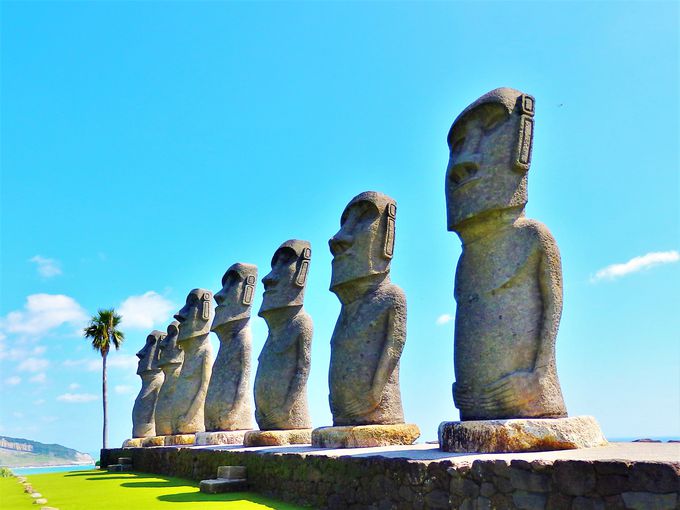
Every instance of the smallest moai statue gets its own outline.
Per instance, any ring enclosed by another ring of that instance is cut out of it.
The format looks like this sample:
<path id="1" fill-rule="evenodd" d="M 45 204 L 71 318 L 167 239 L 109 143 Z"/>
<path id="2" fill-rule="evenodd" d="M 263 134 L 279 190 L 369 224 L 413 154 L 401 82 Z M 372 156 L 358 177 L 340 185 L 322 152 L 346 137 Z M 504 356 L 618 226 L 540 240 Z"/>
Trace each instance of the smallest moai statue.
<path id="1" fill-rule="evenodd" d="M 173 403 L 174 412 L 173 417 L 173 435 L 180 436 L 188 436 L 169 440 L 170 444 L 184 444 L 188 442 L 193 443 L 195 432 L 204 432 L 204 408 L 206 395 L 211 372 L 212 358 L 212 349 L 208 338 L 212 319 L 212 292 L 205 289 L 193 289 L 187 297 L 185 306 L 174 316 L 179 323 L 179 333 L 177 343 L 184 353 L 184 359 L 180 375 L 177 381 Z"/>
<path id="2" fill-rule="evenodd" d="M 213 365 L 205 403 L 205 432 L 197 436 L 196 444 L 241 444 L 246 430 L 251 429 L 253 422 L 252 394 L 249 390 L 251 359 L 251 341 L 250 318 L 257 277 L 257 267 L 251 264 L 237 263 L 229 267 L 222 278 L 222 288 L 214 297 L 217 304 L 211 330 L 218 336 L 220 344 L 217 356 Z"/>
<path id="3" fill-rule="evenodd" d="M 307 381 L 310 369 L 313 328 L 312 319 L 303 308 L 304 295 L 311 256 L 310 242 L 298 240 L 290 240 L 283 243 L 275 252 L 271 264 L 271 271 L 262 280 L 265 289 L 259 314 L 267 323 L 270 332 L 260 354 L 255 380 L 254 392 L 256 408 L 255 415 L 260 431 L 247 432 L 244 443 L 248 446 L 281 444 L 309 443 L 311 439 L 311 423 L 307 401 Z"/>
<path id="4" fill-rule="evenodd" d="M 155 411 L 158 395 L 164 379 L 164 374 L 155 364 L 158 357 L 158 345 L 167 335 L 163 332 L 155 330 L 148 334 L 144 347 L 135 355 L 139 358 L 137 372 L 142 382 L 142 387 L 135 401 L 132 414 L 133 428 L 132 432 L 133 438 L 142 438 L 155 436 Z"/>

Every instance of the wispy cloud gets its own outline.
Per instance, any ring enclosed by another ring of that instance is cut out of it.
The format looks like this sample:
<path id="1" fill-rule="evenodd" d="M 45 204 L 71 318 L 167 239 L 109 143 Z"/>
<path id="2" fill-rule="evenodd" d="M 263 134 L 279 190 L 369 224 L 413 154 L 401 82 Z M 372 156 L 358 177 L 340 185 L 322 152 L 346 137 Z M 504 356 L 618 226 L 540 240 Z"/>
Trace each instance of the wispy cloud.
<path id="1" fill-rule="evenodd" d="M 443 325 L 448 323 L 452 321 L 454 317 L 452 315 L 448 314 L 442 314 L 435 321 L 437 325 Z"/>
<path id="2" fill-rule="evenodd" d="M 72 383 L 68 385 L 69 390 L 73 390 L 72 391 L 77 389 L 80 388 L 80 384 L 76 383 Z"/>
<path id="3" fill-rule="evenodd" d="M 24 334 L 36 338 L 64 324 L 82 326 L 88 318 L 84 309 L 72 298 L 66 295 L 38 294 L 28 295 L 24 309 L 11 312 L 4 317 L 0 319 L 0 331 L 4 334 Z"/>
<path id="4" fill-rule="evenodd" d="M 624 263 L 613 264 L 605 267 L 597 271 L 590 281 L 595 282 L 602 280 L 612 280 L 659 265 L 678 262 L 680 259 L 680 252 L 673 250 L 662 252 L 651 252 L 641 256 L 635 257 Z"/>
<path id="5" fill-rule="evenodd" d="M 36 255 L 37 256 L 32 257 L 29 261 L 36 264 L 38 273 L 45 278 L 50 278 L 62 274 L 60 264 L 57 260 Z"/>
<path id="6" fill-rule="evenodd" d="M 49 361 L 43 358 L 39 358 L 29 357 L 24 360 L 18 365 L 17 370 L 21 371 L 34 372 L 41 372 L 49 366 Z"/>
<path id="7" fill-rule="evenodd" d="M 99 398 L 97 395 L 84 393 L 79 394 L 73 393 L 66 393 L 58 396 L 57 399 L 59 401 L 69 403 L 85 403 L 93 401 Z"/>
<path id="8" fill-rule="evenodd" d="M 122 394 L 124 395 L 131 394 L 135 391 L 134 387 L 133 387 L 129 385 L 116 385 L 114 388 L 114 392 L 118 394 Z"/>
<path id="9" fill-rule="evenodd" d="M 178 306 L 155 291 L 149 291 L 141 295 L 130 296 L 121 303 L 119 307 L 119 312 L 123 317 L 121 328 L 136 329 L 152 329 L 154 325 L 162 323 L 169 320 L 172 312 L 178 310 Z"/>
<path id="10" fill-rule="evenodd" d="M 6 379 L 5 380 L 5 384 L 9 386 L 15 386 L 21 383 L 22 379 L 20 377 L 16 376 L 12 376 Z"/>
<path id="11" fill-rule="evenodd" d="M 120 368 L 128 371 L 136 368 L 139 360 L 135 355 L 117 354 L 110 354 L 107 358 L 107 368 Z M 87 371 L 100 371 L 102 368 L 102 364 L 101 357 L 95 357 L 91 358 L 69 359 L 63 361 L 62 365 L 66 367 L 77 368 L 82 368 Z"/>
<path id="12" fill-rule="evenodd" d="M 46 375 L 44 372 L 40 372 L 42 373 L 37 374 L 29 379 L 30 382 L 35 383 L 39 383 L 37 384 L 44 383 L 46 380 Z"/>

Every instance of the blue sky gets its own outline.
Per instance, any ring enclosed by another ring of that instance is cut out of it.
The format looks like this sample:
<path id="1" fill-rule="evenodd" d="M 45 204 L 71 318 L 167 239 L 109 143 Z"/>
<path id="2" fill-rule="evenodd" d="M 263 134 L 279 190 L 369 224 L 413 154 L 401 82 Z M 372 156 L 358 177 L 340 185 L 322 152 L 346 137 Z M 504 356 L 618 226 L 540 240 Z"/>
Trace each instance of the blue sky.
<path id="1" fill-rule="evenodd" d="M 305 305 L 315 324 L 309 397 L 314 426 L 330 425 L 327 379 L 330 339 L 340 305 L 329 289 L 331 256 L 326 242 L 337 231 L 343 206 L 360 191 L 377 190 L 396 198 L 399 207 L 392 279 L 406 291 L 409 309 L 407 342 L 400 369 L 406 419 L 421 426 L 423 440 L 435 439 L 438 422 L 459 417 L 450 396 L 453 379 L 453 275 L 461 247 L 457 237 L 446 230 L 444 179 L 447 158 L 446 134 L 455 116 L 479 95 L 499 86 L 515 87 L 536 97 L 536 130 L 527 214 L 547 224 L 559 244 L 563 260 L 565 303 L 557 350 L 559 374 L 570 415 L 593 414 L 609 437 L 680 435 L 680 356 L 678 300 L 678 89 L 678 4 L 674 2 L 318 3 L 2 2 L 1 191 L 0 434 L 60 443 L 86 451 L 99 449 L 101 430 L 100 359 L 78 332 L 98 307 L 117 307 L 124 315 L 127 339 L 122 349 L 110 356 L 110 444 L 117 445 L 131 434 L 131 406 L 140 385 L 134 355 L 152 328 L 164 328 L 194 286 L 218 290 L 223 272 L 234 262 L 256 263 L 264 276 L 275 248 L 287 238 L 308 239 L 314 248 Z M 267 327 L 259 317 L 252 321 L 255 357 L 266 339 Z M 260 308 L 262 287 L 259 283 L 254 309 Z"/>

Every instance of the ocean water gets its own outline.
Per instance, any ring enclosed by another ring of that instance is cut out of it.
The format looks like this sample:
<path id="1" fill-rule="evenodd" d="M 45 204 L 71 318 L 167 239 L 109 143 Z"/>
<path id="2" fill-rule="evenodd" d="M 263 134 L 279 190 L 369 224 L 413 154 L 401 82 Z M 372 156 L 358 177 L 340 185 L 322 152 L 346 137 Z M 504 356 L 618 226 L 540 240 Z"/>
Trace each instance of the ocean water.
<path id="1" fill-rule="evenodd" d="M 35 467 L 11 468 L 12 472 L 18 475 L 31 475 L 48 473 L 63 472 L 95 469 L 95 464 L 85 464 L 83 465 L 53 466 Z"/>

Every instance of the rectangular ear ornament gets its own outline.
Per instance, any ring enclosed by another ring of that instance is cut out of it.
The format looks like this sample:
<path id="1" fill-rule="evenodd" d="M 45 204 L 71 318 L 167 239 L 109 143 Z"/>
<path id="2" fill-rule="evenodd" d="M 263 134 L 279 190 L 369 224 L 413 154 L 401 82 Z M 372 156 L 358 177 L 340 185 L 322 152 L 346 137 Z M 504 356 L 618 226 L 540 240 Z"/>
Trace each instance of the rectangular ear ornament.
<path id="1" fill-rule="evenodd" d="M 395 226 L 396 214 L 396 205 L 392 203 L 389 203 L 386 210 L 387 214 L 386 234 L 384 248 L 384 254 L 386 258 L 390 258 L 393 256 L 394 246 Z"/>
<path id="2" fill-rule="evenodd" d="M 296 284 L 301 287 L 304 286 L 306 279 L 307 274 L 309 265 L 309 259 L 304 259 L 301 264 L 296 280 Z"/>
<path id="3" fill-rule="evenodd" d="M 528 171 L 531 162 L 533 131 L 534 122 L 531 116 L 524 114 L 520 118 L 520 126 L 517 149 L 516 166 L 519 170 Z"/>
<path id="4" fill-rule="evenodd" d="M 202 317 L 204 320 L 208 320 L 210 316 L 210 301 L 204 301 L 203 304 L 202 313 Z"/>

